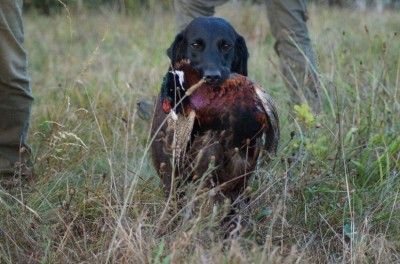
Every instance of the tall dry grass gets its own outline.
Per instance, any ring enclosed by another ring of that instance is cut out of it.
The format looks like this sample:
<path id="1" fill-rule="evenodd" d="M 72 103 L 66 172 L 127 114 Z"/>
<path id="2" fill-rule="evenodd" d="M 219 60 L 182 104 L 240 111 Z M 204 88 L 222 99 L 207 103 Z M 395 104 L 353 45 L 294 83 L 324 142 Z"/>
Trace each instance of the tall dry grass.
<path id="1" fill-rule="evenodd" d="M 399 224 L 400 111 L 399 99 L 400 43 L 398 29 L 400 17 L 388 10 L 384 15 L 311 6 L 310 32 L 317 53 L 324 97 L 324 107 L 317 119 L 313 120 L 306 106 L 292 109 L 287 106 L 288 95 L 281 78 L 264 7 L 234 2 L 217 9 L 217 15 L 226 17 L 246 39 L 250 50 L 249 75 L 269 90 L 276 101 L 280 113 L 282 137 L 277 157 L 269 164 L 260 163 L 257 172 L 246 193 L 251 202 L 240 209 L 242 231 L 238 237 L 223 241 L 219 224 L 230 208 L 228 203 L 213 204 L 205 193 L 198 193 L 195 185 L 188 185 L 186 204 L 182 210 L 173 201 L 167 202 L 148 155 L 149 139 L 148 132 L 149 124 L 139 119 L 135 110 L 138 99 L 155 97 L 169 62 L 164 52 L 176 34 L 172 11 L 153 10 L 133 16 L 121 16 L 108 10 L 71 14 L 66 9 L 60 14 L 49 18 L 28 13 L 25 17 L 26 44 L 30 57 L 30 72 L 36 100 L 32 116 L 30 140 L 33 146 L 36 172 L 35 185 L 29 189 L 0 190 L 0 263 L 106 263 L 400 263 Z"/>

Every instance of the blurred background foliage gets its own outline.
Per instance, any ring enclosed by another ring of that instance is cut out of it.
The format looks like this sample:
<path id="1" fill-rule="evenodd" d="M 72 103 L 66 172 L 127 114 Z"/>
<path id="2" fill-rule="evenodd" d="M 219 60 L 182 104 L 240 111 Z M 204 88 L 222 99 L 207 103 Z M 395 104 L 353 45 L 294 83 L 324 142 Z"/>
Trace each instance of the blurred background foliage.
<path id="1" fill-rule="evenodd" d="M 173 0 L 24 0 L 24 7 L 28 12 L 32 10 L 43 14 L 50 15 L 61 10 L 65 4 L 72 11 L 79 12 L 83 9 L 88 10 L 97 10 L 103 8 L 111 8 L 125 14 L 135 14 L 150 9 L 156 5 L 161 5 L 167 9 L 173 7 Z M 400 0 L 308 0 L 308 3 L 313 3 L 323 5 L 327 5 L 340 8 L 352 8 L 366 10 L 374 10 L 381 12 L 386 8 L 391 9 L 396 8 L 400 8 Z M 246 2 L 251 1 L 260 4 L 266 0 L 231 0 L 234 1 L 241 1 Z"/>
<path id="2" fill-rule="evenodd" d="M 24 9 L 29 12 L 32 11 L 48 15 L 59 12 L 64 6 L 64 5 L 68 7 L 70 11 L 75 12 L 79 12 L 83 10 L 92 10 L 96 11 L 103 8 L 117 10 L 121 13 L 128 14 L 136 14 L 146 10 L 150 9 L 156 5 L 160 5 L 167 9 L 173 7 L 173 0 L 24 0 Z"/>

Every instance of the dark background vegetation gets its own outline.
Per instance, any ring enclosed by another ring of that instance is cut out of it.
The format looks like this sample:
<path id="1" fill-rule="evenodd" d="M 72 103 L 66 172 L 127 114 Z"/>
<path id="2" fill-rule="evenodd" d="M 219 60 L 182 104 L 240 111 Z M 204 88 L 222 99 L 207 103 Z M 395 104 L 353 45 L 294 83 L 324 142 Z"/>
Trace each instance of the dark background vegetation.
<path id="1" fill-rule="evenodd" d="M 110 7 L 124 13 L 136 13 L 150 9 L 156 5 L 161 5 L 165 8 L 171 8 L 173 5 L 173 0 L 84 0 L 25 0 L 24 2 L 26 10 L 34 10 L 49 15 L 62 9 L 63 4 L 67 4 L 70 9 L 80 12 L 83 8 L 88 8 L 94 10 L 96 10 L 102 7 Z M 324 5 L 328 5 L 332 7 L 366 9 L 374 9 L 381 11 L 385 8 L 400 8 L 400 0 L 310 0 L 307 2 Z M 236 0 L 243 2 L 263 3 L 265 0 Z"/>

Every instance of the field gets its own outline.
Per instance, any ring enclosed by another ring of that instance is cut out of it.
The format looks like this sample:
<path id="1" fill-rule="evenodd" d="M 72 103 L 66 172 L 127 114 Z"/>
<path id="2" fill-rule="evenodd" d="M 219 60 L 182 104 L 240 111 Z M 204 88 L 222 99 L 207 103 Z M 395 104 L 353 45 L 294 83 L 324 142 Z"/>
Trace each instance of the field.
<path id="1" fill-rule="evenodd" d="M 30 60 L 30 72 L 35 101 L 31 122 L 30 141 L 34 150 L 35 170 L 35 184 L 31 187 L 6 191 L 0 188 L 0 263 L 313 263 L 400 263 L 400 24 L 398 11 L 386 11 L 382 14 L 310 6 L 309 29 L 318 58 L 324 103 L 322 112 L 314 119 L 306 107 L 288 108 L 288 94 L 280 75 L 278 58 L 273 49 L 274 40 L 270 33 L 264 6 L 233 2 L 217 9 L 217 15 L 226 17 L 246 39 L 250 53 L 249 76 L 270 91 L 276 102 L 281 122 L 281 139 L 277 156 L 268 164 L 261 163 L 246 193 L 251 202 L 240 209 L 244 227 L 239 237 L 223 241 L 220 223 L 227 211 L 228 203 L 213 204 L 206 194 L 196 195 L 189 191 L 186 206 L 180 211 L 174 201 L 167 202 L 149 155 L 149 122 L 139 119 L 136 107 L 137 100 L 156 97 L 169 62 L 165 52 L 176 33 L 173 11 L 156 8 L 131 15 L 121 15 L 104 8 L 94 11 L 71 12 L 64 8 L 60 14 L 48 17 L 29 12 L 25 17 L 25 40 Z"/>

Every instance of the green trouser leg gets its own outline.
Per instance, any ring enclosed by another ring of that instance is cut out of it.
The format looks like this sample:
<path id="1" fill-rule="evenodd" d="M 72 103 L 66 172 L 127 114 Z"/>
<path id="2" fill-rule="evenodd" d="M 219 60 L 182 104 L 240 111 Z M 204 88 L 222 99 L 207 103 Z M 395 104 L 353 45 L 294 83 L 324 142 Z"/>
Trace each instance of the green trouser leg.
<path id="1" fill-rule="evenodd" d="M 30 155 L 30 148 L 27 142 L 27 138 L 31 108 L 33 101 L 33 97 L 31 93 L 30 82 L 27 72 L 27 55 L 22 45 L 24 40 L 23 32 L 22 9 L 22 0 L 1 0 L 0 3 L 0 173 L 6 173 L 13 172 L 21 166 L 26 163 Z"/>
<path id="2" fill-rule="evenodd" d="M 267 14 L 272 33 L 276 40 L 275 46 L 275 50 L 280 59 L 280 66 L 283 77 L 290 94 L 291 103 L 294 104 L 308 103 L 313 109 L 315 113 L 319 112 L 320 106 L 319 82 L 317 75 L 317 66 L 316 57 L 310 40 L 306 23 L 307 19 L 307 9 L 305 0 L 266 0 Z M 175 4 L 176 18 L 178 29 L 183 29 L 193 19 L 199 16 L 210 16 L 214 15 L 214 7 L 227 2 L 227 0 L 174 0 Z"/>
<path id="3" fill-rule="evenodd" d="M 188 25 L 190 21 L 197 17 L 204 16 L 213 16 L 215 12 L 215 6 L 217 6 L 225 3 L 229 0 L 176 0 L 174 1 L 176 20 L 178 30 L 182 30 Z"/>
<path id="4" fill-rule="evenodd" d="M 315 113 L 319 112 L 321 103 L 319 91 L 319 83 L 317 73 L 317 63 L 316 58 L 308 32 L 306 23 L 308 15 L 305 0 L 267 0 L 267 14 L 272 33 L 276 40 L 274 48 L 280 59 L 281 69 L 286 85 L 290 92 L 292 103 L 298 104 L 303 103 L 308 103 L 312 108 Z"/>

